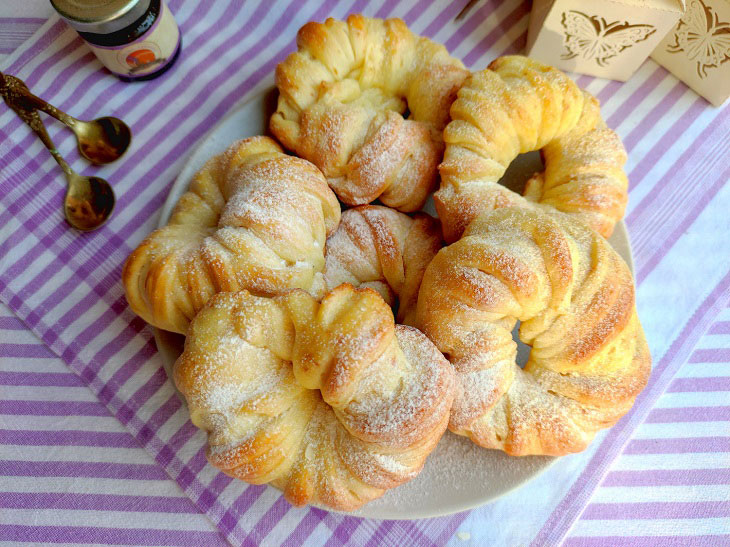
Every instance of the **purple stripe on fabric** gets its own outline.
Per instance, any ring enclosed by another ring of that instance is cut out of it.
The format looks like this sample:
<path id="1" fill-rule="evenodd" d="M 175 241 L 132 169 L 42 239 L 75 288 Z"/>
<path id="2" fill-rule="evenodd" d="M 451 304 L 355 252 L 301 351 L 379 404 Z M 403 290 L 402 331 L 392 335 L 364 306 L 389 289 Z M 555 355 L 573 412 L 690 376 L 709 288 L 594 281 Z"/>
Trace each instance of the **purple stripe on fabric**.
<path id="1" fill-rule="evenodd" d="M 17 541 L 27 544 L 31 542 L 67 543 L 71 537 L 74 543 L 90 543 L 112 545 L 145 545 L 156 544 L 174 546 L 201 546 L 228 545 L 219 534 L 212 532 L 205 532 L 189 530 L 166 530 L 135 528 L 113 528 L 62 526 L 32 526 L 7 524 L 2 527 L 4 539 L 8 541 Z"/>
<path id="2" fill-rule="evenodd" d="M 460 10 L 460 6 L 455 2 L 449 2 L 425 28 L 421 33 L 423 36 L 432 37 L 436 34 L 457 15 Z M 404 20 L 411 26 L 411 21 L 415 22 L 415 18 L 425 10 L 422 3 L 416 3 L 412 9 L 404 16 Z M 461 34 L 467 21 L 464 21 L 455 34 Z M 447 44 L 446 46 L 449 52 L 453 51 Z M 433 4 L 433 0 L 430 0 L 429 7 Z"/>
<path id="3" fill-rule="evenodd" d="M 682 82 L 678 82 L 667 94 L 663 95 L 661 99 L 647 114 L 643 116 L 640 123 L 622 139 L 627 150 L 633 150 L 636 145 L 646 136 L 648 132 L 658 124 L 662 118 L 677 102 L 687 91 L 687 86 Z M 629 102 L 635 102 L 633 101 L 640 98 L 633 94 Z M 664 136 L 670 135 L 668 131 Z M 658 69 L 658 71 L 664 71 L 664 69 Z"/>
<path id="4" fill-rule="evenodd" d="M 13 74 L 17 74 L 30 60 L 38 55 L 54 43 L 57 37 L 68 28 L 64 21 L 59 20 L 54 23 L 44 32 L 39 34 L 36 41 L 27 49 L 12 63 L 7 68 L 7 72 Z"/>
<path id="5" fill-rule="evenodd" d="M 639 284 L 647 277 L 669 252 L 676 242 L 686 233 L 689 228 L 700 215 L 715 196 L 723 187 L 730 176 L 730 168 L 728 168 L 702 196 L 695 204 L 681 222 L 677 225 L 668 238 L 665 239 L 654 254 L 647 260 L 646 260 L 637 273 L 636 279 Z"/>
<path id="6" fill-rule="evenodd" d="M 0 507 L 7 509 L 45 509 L 106 511 L 199 514 L 199 512 L 187 497 L 171 497 L 140 495 L 85 494 L 69 492 L 55 493 L 29 493 L 9 492 L 0 497 Z"/>
<path id="7" fill-rule="evenodd" d="M 676 177 L 665 177 L 655 186 L 653 191 L 647 194 L 626 219 L 627 224 L 634 231 L 639 230 L 644 237 L 634 240 L 634 252 L 638 262 L 642 264 L 637 276 L 639 283 L 643 281 L 689 227 L 694 220 L 704 209 L 710 199 L 720 188 L 717 183 L 705 193 L 701 194 L 699 201 L 683 219 L 679 226 L 675 228 L 669 237 L 663 236 L 667 229 L 657 217 L 657 210 L 674 208 L 664 213 L 665 219 L 675 212 L 682 200 L 677 197 L 675 192 L 669 194 L 669 199 L 675 196 L 673 201 L 668 205 L 659 201 L 659 207 L 654 207 L 654 212 L 649 213 L 649 206 L 654 204 L 658 196 L 662 196 L 666 203 L 666 191 L 659 192 L 656 187 L 666 185 L 668 180 L 675 181 Z M 712 124 L 708 127 L 718 127 L 717 131 L 703 137 L 698 138 L 667 172 L 672 173 L 679 173 L 680 179 L 683 167 L 690 159 L 683 156 L 687 154 L 700 153 L 701 148 L 697 147 L 697 142 L 705 142 L 705 138 L 727 131 L 722 123 L 716 126 Z M 675 134 L 672 129 L 665 136 L 652 150 L 657 152 L 660 158 L 670 145 L 670 135 Z M 658 234 L 665 238 L 661 245 L 651 241 L 651 234 Z M 643 259 L 643 253 L 645 245 L 648 252 L 655 252 L 648 260 Z M 643 176 L 638 180 L 633 175 L 635 168 L 630 176 L 635 184 L 643 180 Z M 694 120 L 696 116 L 687 116 L 687 124 Z M 694 174 L 690 172 L 685 175 L 691 178 Z M 653 251 L 659 246 L 659 251 Z M 716 138 L 709 141 L 716 142 Z"/>
<path id="8" fill-rule="evenodd" d="M 730 407 L 725 406 L 723 407 L 696 407 L 674 408 L 664 408 L 652 410 L 645 422 L 648 423 L 671 423 L 694 422 L 730 421 Z M 730 429 L 728 433 L 730 436 Z"/>
<path id="9" fill-rule="evenodd" d="M 722 377 L 707 377 L 679 378 L 674 380 L 667 390 L 669 392 L 701 392 L 724 391 L 730 391 L 730 376 L 724 376 Z"/>
<path id="10" fill-rule="evenodd" d="M 56 78 L 50 81 L 51 86 L 45 89 L 37 87 L 38 81 L 47 74 L 52 73 L 54 66 L 72 56 L 79 50 L 85 52 L 81 60 L 81 64 L 94 62 L 100 66 L 100 63 L 86 46 L 82 38 L 73 32 L 71 41 L 61 48 L 55 50 L 53 54 L 44 59 L 29 75 L 23 78 L 27 86 L 36 94 L 40 94 L 42 98 L 54 95 L 48 90 L 57 91 L 65 83 L 65 79 L 61 82 L 55 82 Z M 12 131 L 21 126 L 23 122 L 17 118 L 13 118 L 13 121 L 7 124 L 5 130 Z M 65 72 L 80 62 L 76 61 L 75 63 L 71 63 L 69 67 L 59 73 L 59 75 L 66 76 Z"/>
<path id="11" fill-rule="evenodd" d="M 292 507 L 286 500 L 284 496 L 280 496 L 263 515 L 262 514 L 253 528 L 247 539 L 253 540 L 255 545 L 259 545 L 279 521 L 284 518 Z"/>
<path id="12" fill-rule="evenodd" d="M 26 330 L 27 328 L 23 322 L 17 317 L 4 316 L 0 318 L 0 330 Z"/>
<path id="13" fill-rule="evenodd" d="M 519 21 L 528 13 L 529 9 L 527 3 L 522 3 L 518 6 L 503 19 L 497 22 L 497 27 L 489 33 L 474 47 L 466 54 L 462 60 L 467 67 L 471 67 L 482 56 Z M 477 69 L 483 68 L 481 67 L 474 67 Z"/>
<path id="14" fill-rule="evenodd" d="M 55 356 L 49 348 L 40 343 L 26 344 L 2 343 L 0 346 L 0 356 L 6 358 L 54 358 Z"/>
<path id="15" fill-rule="evenodd" d="M 434 543 L 437 545 L 445 545 L 450 538 L 454 535 L 461 524 L 469 515 L 471 511 L 465 511 L 467 512 L 458 513 L 449 517 L 445 517 L 444 519 L 446 523 L 440 535 L 436 537 Z"/>
<path id="16" fill-rule="evenodd" d="M 378 9 L 374 15 L 375 17 L 383 19 L 388 18 L 395 7 L 396 8 L 400 4 L 402 0 L 397 0 L 393 2 L 386 2 Z"/>
<path id="17" fill-rule="evenodd" d="M 160 429 L 182 406 L 179 396 L 174 392 L 163 405 L 162 403 L 146 423 L 152 429 L 156 431 Z M 124 406 L 120 408 L 120 412 L 127 412 L 133 413 L 132 407 L 141 408 L 147 401 L 150 398 L 156 394 L 162 386 L 161 385 L 147 392 L 145 385 L 138 393 L 142 393 L 146 397 L 133 401 L 128 401 Z M 166 373 L 161 369 L 163 378 L 162 383 L 166 382 Z"/>
<path id="18" fill-rule="evenodd" d="M 145 366 L 147 358 L 152 357 L 156 352 L 156 347 L 153 340 L 148 340 L 142 347 L 117 369 L 110 379 L 105 383 L 116 392 L 126 381 L 137 373 L 141 368 Z M 104 351 L 106 348 L 106 355 L 114 355 L 121 351 L 127 343 L 126 336 L 124 338 L 120 337 L 115 340 L 105 348 L 101 348 L 89 361 L 99 363 L 103 362 Z M 94 332 L 98 329 L 87 329 L 78 337 L 82 343 L 87 343 L 92 341 L 102 331 Z M 160 376 L 160 369 L 157 369 L 149 381 L 156 381 L 158 386 L 165 379 L 166 375 Z M 125 328 L 126 333 L 131 341 L 134 335 L 129 328 Z M 109 310 L 109 314 L 113 314 L 118 317 L 113 311 Z"/>
<path id="19" fill-rule="evenodd" d="M 413 31 L 412 25 L 421 14 L 433 4 L 433 0 L 427 0 L 420 6 L 417 4 L 410 8 L 401 18 Z M 387 6 L 389 10 L 393 11 L 391 6 Z M 396 3 L 400 6 L 400 1 Z M 443 13 L 439 14 L 443 16 Z"/>
<path id="20" fill-rule="evenodd" d="M 27 372 L 0 371 L 0 385 L 15 386 L 59 387 L 87 387 L 74 373 L 49 373 Z"/>
<path id="21" fill-rule="evenodd" d="M 668 74 L 667 70 L 659 66 L 613 113 L 613 114 L 606 119 L 606 124 L 610 127 L 616 127 L 629 118 L 630 114 L 632 114 L 642 101 L 655 90 L 657 86 Z M 647 125 L 641 133 L 645 134 L 647 129 L 651 128 L 654 125 Z M 620 85 L 620 82 L 611 82 Z M 655 110 L 659 105 L 654 107 Z M 649 115 L 654 111 L 652 110 Z"/>
<path id="22" fill-rule="evenodd" d="M 730 321 L 721 321 L 714 324 L 710 330 L 708 334 L 730 334 Z M 730 361 L 730 359 L 727 360 Z"/>
<path id="23" fill-rule="evenodd" d="M 300 547 L 304 542 L 312 533 L 316 528 L 329 513 L 323 510 L 315 508 L 310 508 L 306 516 L 300 520 L 282 545 L 286 547 Z"/>
<path id="24" fill-rule="evenodd" d="M 367 543 L 365 547 L 377 547 L 381 545 L 385 542 L 385 539 L 389 534 L 396 526 L 396 521 L 386 521 L 381 524 L 374 532 Z"/>
<path id="25" fill-rule="evenodd" d="M 730 437 L 693 437 L 689 438 L 644 439 L 636 439 L 629 442 L 624 451 L 625 454 L 656 454 L 707 453 L 730 452 Z"/>
<path id="26" fill-rule="evenodd" d="M 581 509 L 586 506 L 589 498 L 603 472 L 629 439 L 630 434 L 647 414 L 672 378 L 677 369 L 683 364 L 685 352 L 689 353 L 702 332 L 702 327 L 713 318 L 727 299 L 723 297 L 730 286 L 730 271 L 726 276 L 719 282 L 691 316 L 660 361 L 654 366 L 648 385 L 637 398 L 631 411 L 610 430 L 588 464 L 547 519 L 531 544 L 537 546 L 561 541 Z M 730 451 L 730 439 L 712 437 L 703 439 L 655 440 L 633 440 L 626 447 L 623 453 L 676 453 L 697 451 L 697 445 L 701 446 L 705 452 Z"/>
<path id="27" fill-rule="evenodd" d="M 332 530 L 332 534 L 324 545 L 324 547 L 333 547 L 346 546 L 348 541 L 355 533 L 358 528 L 365 520 L 352 517 L 341 517 L 336 527 L 332 529 L 331 520 L 337 522 L 337 520 L 326 518 L 324 521 Z"/>
<path id="28" fill-rule="evenodd" d="M 87 446 L 129 448 L 139 448 L 137 441 L 127 433 L 101 432 L 94 432 L 75 430 L 52 431 L 38 430 L 10 430 L 0 429 L 0 443 L 8 445 L 43 446 Z"/>
<path id="29" fill-rule="evenodd" d="M 353 536 L 360 525 L 365 520 L 351 517 L 336 516 L 332 515 L 324 518 L 323 521 L 332 532 L 332 533 L 325 543 L 323 547 L 340 547 L 346 545 L 348 540 Z"/>
<path id="30" fill-rule="evenodd" d="M 706 108 L 706 102 L 700 97 L 669 127 L 663 137 L 657 141 L 628 174 L 632 189 L 637 186 L 638 181 L 643 181 L 649 171 L 657 165 L 664 156 L 667 150 L 676 139 L 676 135 L 684 134 L 692 124 Z M 680 155 L 667 171 L 667 173 L 675 173 L 684 165 L 690 165 L 689 159 L 704 148 L 708 140 L 709 136 L 720 128 L 715 124 L 709 124 Z M 668 185 L 676 184 L 674 177 L 665 176 L 654 185 L 653 191 L 648 193 L 633 209 L 624 221 L 629 225 L 634 224 L 635 220 L 645 212 L 653 202 L 663 196 L 662 190 Z"/>
<path id="31" fill-rule="evenodd" d="M 615 81 L 612 80 L 607 83 L 595 96 L 599 101 L 601 103 L 605 102 L 618 92 L 623 86 L 623 82 Z M 587 87 L 595 78 L 589 78 L 589 82 L 585 84 L 579 84 L 580 87 L 583 88 Z"/>
<path id="32" fill-rule="evenodd" d="M 716 502 L 654 502 L 632 503 L 591 503 L 582 514 L 580 519 L 593 520 L 676 519 L 713 518 L 721 518 L 730 517 L 730 502 L 726 501 Z"/>
<path id="33" fill-rule="evenodd" d="M 577 536 L 569 538 L 563 543 L 563 547 L 613 547 L 629 545 L 636 547 L 717 547 L 730 544 L 730 535 L 708 535 L 698 536 L 612 536 L 590 537 Z"/>
<path id="34" fill-rule="evenodd" d="M 42 416 L 96 416 L 111 417 L 108 411 L 101 403 L 94 401 L 51 401 L 29 400 L 0 400 L 0 414 L 9 415 Z"/>
<path id="35" fill-rule="evenodd" d="M 221 492 L 233 481 L 233 478 L 228 476 L 221 472 L 211 481 L 205 491 L 197 498 L 197 505 L 205 511 L 209 510 L 215 503 L 217 498 L 216 493 Z M 265 488 L 261 488 L 262 492 Z"/>
<path id="36" fill-rule="evenodd" d="M 690 358 L 689 362 L 694 364 L 699 363 L 730 363 L 730 348 L 711 348 L 707 349 L 699 349 L 693 352 L 692 356 Z"/>
<path id="37" fill-rule="evenodd" d="M 52 477 L 105 478 L 140 480 L 155 480 L 159 481 L 170 480 L 168 475 L 159 465 L 102 462 L 72 461 L 27 461 L 3 460 L 0 469 L 0 475 L 7 476 Z"/>
<path id="38" fill-rule="evenodd" d="M 658 469 L 633 471 L 613 471 L 608 474 L 603 482 L 602 486 L 612 487 L 665 486 L 719 485 L 730 484 L 730 469 L 716 469 L 680 469 L 662 470 Z"/>
<path id="39" fill-rule="evenodd" d="M 493 0 L 489 0 L 478 7 L 479 8 L 462 20 L 459 30 L 451 35 L 444 43 L 445 47 L 451 52 L 458 48 L 470 34 L 485 22 L 486 18 L 500 7 L 500 3 Z M 450 3 L 454 15 L 449 14 L 448 20 L 460 12 L 463 7 L 457 2 Z"/>

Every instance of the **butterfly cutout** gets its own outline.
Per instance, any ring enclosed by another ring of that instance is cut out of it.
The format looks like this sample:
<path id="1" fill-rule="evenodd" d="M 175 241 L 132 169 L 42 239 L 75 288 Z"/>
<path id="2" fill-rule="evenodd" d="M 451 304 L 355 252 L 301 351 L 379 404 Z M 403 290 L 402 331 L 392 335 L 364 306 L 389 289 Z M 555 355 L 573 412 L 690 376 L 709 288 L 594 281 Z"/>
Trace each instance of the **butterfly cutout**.
<path id="1" fill-rule="evenodd" d="M 568 52 L 560 57 L 566 60 L 580 56 L 584 59 L 594 59 L 598 65 L 602 67 L 606 66 L 608 60 L 616 56 L 625 49 L 648 38 L 656 29 L 650 25 L 642 24 L 632 25 L 627 22 L 622 23 L 618 21 L 609 23 L 603 18 L 587 15 L 581 12 L 571 10 L 563 13 L 561 22 L 565 30 L 565 45 Z"/>
<path id="2" fill-rule="evenodd" d="M 720 22 L 717 13 L 707 6 L 700 0 L 690 0 L 689 6 L 685 15 L 678 24 L 674 38 L 675 42 L 667 46 L 667 51 L 671 53 L 684 52 L 690 60 L 696 62 L 697 75 L 701 78 L 707 77 L 707 68 L 716 68 L 721 64 L 730 60 L 730 22 Z"/>

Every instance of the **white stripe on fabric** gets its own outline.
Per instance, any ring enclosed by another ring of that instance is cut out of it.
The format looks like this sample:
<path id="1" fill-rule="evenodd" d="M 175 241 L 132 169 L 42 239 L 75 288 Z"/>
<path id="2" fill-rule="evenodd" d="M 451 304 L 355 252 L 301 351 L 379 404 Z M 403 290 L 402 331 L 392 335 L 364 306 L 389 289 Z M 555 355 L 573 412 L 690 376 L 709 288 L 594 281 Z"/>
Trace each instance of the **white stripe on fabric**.
<path id="1" fill-rule="evenodd" d="M 591 499 L 591 503 L 622 503 L 665 502 L 669 501 L 676 502 L 720 502 L 730 500 L 730 485 L 710 485 L 684 486 L 646 486 L 624 487 L 600 487 Z M 609 536 L 617 534 L 616 530 L 606 528 L 605 535 Z"/>
<path id="2" fill-rule="evenodd" d="M 728 465 L 729 454 L 724 452 L 716 453 L 706 453 L 696 452 L 680 458 L 677 454 L 622 454 L 611 467 L 611 471 L 638 471 L 700 469 L 726 469 Z"/>

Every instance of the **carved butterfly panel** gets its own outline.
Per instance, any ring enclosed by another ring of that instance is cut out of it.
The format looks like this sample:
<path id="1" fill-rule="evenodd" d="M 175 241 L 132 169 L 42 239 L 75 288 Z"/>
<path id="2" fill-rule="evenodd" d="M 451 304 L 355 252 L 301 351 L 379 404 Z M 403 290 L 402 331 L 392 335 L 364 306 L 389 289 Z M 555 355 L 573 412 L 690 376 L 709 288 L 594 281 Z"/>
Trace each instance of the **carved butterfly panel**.
<path id="1" fill-rule="evenodd" d="M 606 66 L 608 60 L 616 56 L 624 50 L 646 39 L 657 30 L 651 25 L 641 24 L 634 25 L 624 22 L 617 21 L 609 23 L 603 18 L 596 16 L 590 16 L 581 12 L 572 10 L 563 13 L 561 22 L 565 30 L 565 46 L 568 52 L 560 57 L 565 60 L 580 57 L 588 60 L 593 59 L 601 67 Z"/>
<path id="2" fill-rule="evenodd" d="M 697 73 L 700 78 L 706 78 L 708 68 L 716 68 L 721 64 L 730 60 L 730 22 L 720 22 L 717 14 L 711 7 L 707 6 L 700 0 L 690 0 L 687 12 L 678 24 L 674 38 L 674 43 L 667 46 L 667 52 L 676 53 L 684 52 L 690 60 L 695 62 Z"/>

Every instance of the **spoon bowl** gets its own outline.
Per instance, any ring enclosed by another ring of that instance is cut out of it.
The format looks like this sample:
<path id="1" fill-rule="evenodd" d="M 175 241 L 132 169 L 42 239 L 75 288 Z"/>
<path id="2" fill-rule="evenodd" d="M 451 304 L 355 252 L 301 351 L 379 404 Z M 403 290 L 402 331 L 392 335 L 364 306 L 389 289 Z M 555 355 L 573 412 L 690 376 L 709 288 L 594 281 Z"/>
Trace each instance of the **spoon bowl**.
<path id="1" fill-rule="evenodd" d="M 126 151 L 130 145 L 132 136 L 130 128 L 121 120 L 115 117 L 103 117 L 90 121 L 75 120 L 73 124 L 69 125 L 77 137 L 79 151 L 82 156 L 94 164 L 104 164 L 112 162 L 120 158 Z"/>
<path id="2" fill-rule="evenodd" d="M 108 182 L 99 177 L 92 176 L 88 177 L 73 172 L 67 175 L 68 188 L 64 202 L 64 213 L 69 224 L 81 231 L 91 231 L 103 225 L 112 214 L 115 204 L 115 196 Z"/>

